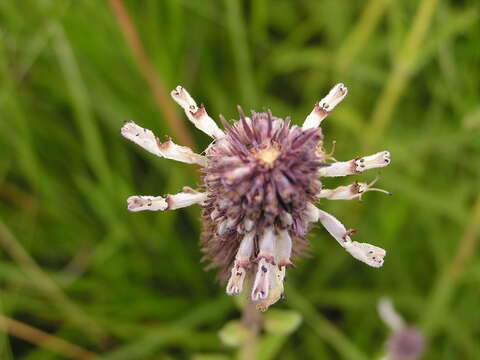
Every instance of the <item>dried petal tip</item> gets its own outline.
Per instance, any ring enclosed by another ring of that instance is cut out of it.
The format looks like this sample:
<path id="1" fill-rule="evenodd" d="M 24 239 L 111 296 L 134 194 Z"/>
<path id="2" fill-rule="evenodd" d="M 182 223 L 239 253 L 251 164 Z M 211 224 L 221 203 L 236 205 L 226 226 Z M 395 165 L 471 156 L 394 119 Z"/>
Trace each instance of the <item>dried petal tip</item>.
<path id="1" fill-rule="evenodd" d="M 327 95 L 327 96 L 322 99 L 319 103 L 319 106 L 323 109 L 327 111 L 331 111 L 345 98 L 348 93 L 348 90 L 346 86 L 342 83 L 338 83 L 333 87 Z"/>
<path id="2" fill-rule="evenodd" d="M 158 196 L 159 197 L 149 196 L 132 196 L 127 199 L 128 209 L 133 212 L 143 211 L 145 210 L 156 211 L 160 210 L 161 211 L 168 209 L 168 204 L 165 198 Z"/>
<path id="3" fill-rule="evenodd" d="M 157 139 L 155 135 L 149 129 L 145 129 L 130 121 L 126 123 L 122 126 L 121 131 L 122 136 L 135 143 L 151 153 L 152 153 L 160 157 L 163 157 L 158 146 Z"/>
<path id="4" fill-rule="evenodd" d="M 379 247 L 366 243 L 359 243 L 355 241 L 347 244 L 345 248 L 353 257 L 371 266 L 377 268 L 382 266 L 384 262 L 384 258 L 386 255 L 386 251 Z"/>
<path id="5" fill-rule="evenodd" d="M 269 286 L 270 268 L 272 265 L 268 263 L 263 257 L 259 262 L 255 279 L 252 289 L 251 297 L 253 301 L 258 301 L 267 299 L 269 292 Z"/>
<path id="6" fill-rule="evenodd" d="M 246 269 L 243 267 L 236 261 L 231 271 L 231 275 L 228 282 L 226 289 L 226 293 L 229 295 L 237 295 L 241 293 L 243 289 L 243 284 L 245 279 L 246 273 Z"/>
<path id="7" fill-rule="evenodd" d="M 383 151 L 378 153 L 368 156 L 358 158 L 348 161 L 341 162 L 337 162 L 333 163 L 319 169 L 319 175 L 325 177 L 336 177 L 357 174 L 367 170 L 388 166 L 391 163 L 390 154 L 388 151 Z"/>
<path id="8" fill-rule="evenodd" d="M 384 167 L 390 164 L 391 161 L 390 156 L 390 152 L 384 151 L 372 155 L 360 158 L 355 160 L 356 172 L 362 172 L 370 169 Z"/>
<path id="9" fill-rule="evenodd" d="M 224 136 L 223 132 L 217 125 L 212 118 L 208 115 L 204 106 L 197 107 L 197 104 L 187 91 L 187 90 L 180 86 L 177 86 L 171 93 L 172 98 L 182 107 L 185 113 L 188 118 L 197 128 L 213 138 L 219 138 Z"/>
<path id="10" fill-rule="evenodd" d="M 312 128 L 317 128 L 321 123 L 326 116 L 347 96 L 348 90 L 343 83 L 339 83 L 335 85 L 325 97 L 317 103 L 312 111 L 307 117 L 302 127 L 304 130 Z"/>
<path id="11" fill-rule="evenodd" d="M 186 90 L 182 86 L 178 86 L 173 90 L 171 91 L 171 95 L 172 97 L 182 108 L 191 112 L 195 112 L 199 109 L 195 101 Z"/>

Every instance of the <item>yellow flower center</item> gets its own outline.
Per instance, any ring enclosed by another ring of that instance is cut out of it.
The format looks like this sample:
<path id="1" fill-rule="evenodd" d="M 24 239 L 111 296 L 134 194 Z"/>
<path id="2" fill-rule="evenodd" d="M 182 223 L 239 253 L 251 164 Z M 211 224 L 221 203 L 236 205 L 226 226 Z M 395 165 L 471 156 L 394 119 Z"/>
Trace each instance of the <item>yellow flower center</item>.
<path id="1" fill-rule="evenodd" d="M 256 155 L 262 162 L 268 165 L 272 165 L 273 163 L 278 157 L 280 155 L 280 151 L 274 147 L 270 146 L 265 149 L 259 151 Z"/>

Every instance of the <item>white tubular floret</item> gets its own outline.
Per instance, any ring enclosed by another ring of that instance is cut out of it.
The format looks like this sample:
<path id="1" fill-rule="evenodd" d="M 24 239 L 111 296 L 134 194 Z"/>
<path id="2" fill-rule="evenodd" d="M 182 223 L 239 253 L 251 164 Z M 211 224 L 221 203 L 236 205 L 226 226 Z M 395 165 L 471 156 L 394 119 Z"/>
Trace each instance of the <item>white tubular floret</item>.
<path id="1" fill-rule="evenodd" d="M 163 197 L 159 196 L 132 196 L 127 199 L 128 206 L 128 210 L 136 212 L 146 210 L 155 211 L 174 210 L 180 208 L 187 207 L 194 204 L 201 203 L 206 200 L 208 194 L 199 192 L 185 186 L 182 192 L 172 195 L 167 195 Z"/>
<path id="2" fill-rule="evenodd" d="M 324 177 L 336 177 L 357 174 L 369 169 L 380 168 L 389 165 L 391 161 L 390 157 L 390 153 L 387 151 L 383 151 L 372 155 L 355 159 L 349 161 L 341 162 L 337 162 L 333 163 L 328 166 L 322 167 L 319 170 L 319 176 Z"/>
<path id="3" fill-rule="evenodd" d="M 227 232 L 228 228 L 228 220 L 225 220 L 219 223 L 218 222 L 217 229 L 217 234 L 221 236 L 225 234 Z"/>
<path id="4" fill-rule="evenodd" d="M 201 204 L 207 199 L 208 193 L 198 192 L 188 187 L 184 187 L 182 192 L 172 195 L 167 195 L 166 198 L 168 205 L 167 210 L 173 210 L 190 206 L 194 204 Z"/>
<path id="5" fill-rule="evenodd" d="M 246 233 L 241 242 L 238 250 L 236 256 L 236 260 L 238 260 L 239 264 L 243 266 L 247 266 L 250 262 L 250 259 L 253 253 L 255 232 L 249 232 L 251 233 Z"/>
<path id="6" fill-rule="evenodd" d="M 226 293 L 229 295 L 237 295 L 241 293 L 243 289 L 243 285 L 245 278 L 247 269 L 250 263 L 250 257 L 252 256 L 254 244 L 254 233 L 249 233 L 244 236 L 241 242 L 238 250 L 236 256 L 234 264 L 231 269 L 231 273 L 226 289 Z"/>
<path id="7" fill-rule="evenodd" d="M 325 198 L 331 200 L 350 200 L 358 198 L 361 199 L 362 195 L 366 192 L 371 191 L 376 191 L 391 194 L 385 190 L 371 187 L 378 181 L 378 177 L 370 183 L 356 182 L 347 186 L 341 186 L 334 189 L 322 189 L 317 196 L 319 198 Z"/>
<path id="8" fill-rule="evenodd" d="M 319 216 L 319 220 L 324 227 L 331 236 L 335 238 L 340 245 L 345 248 L 347 244 L 352 242 L 350 236 L 355 230 L 347 230 L 343 224 L 336 218 L 332 215 L 322 210 L 318 209 Z"/>
<path id="9" fill-rule="evenodd" d="M 187 91 L 187 90 L 180 86 L 177 86 L 171 93 L 172 98 L 184 109 L 184 111 L 188 118 L 197 128 L 213 138 L 219 138 L 224 136 L 224 133 L 218 126 L 215 122 L 207 113 L 204 106 L 202 104 L 199 108 L 194 100 Z"/>
<path id="10" fill-rule="evenodd" d="M 331 111 L 345 98 L 348 92 L 347 88 L 343 83 L 339 83 L 334 86 L 326 96 L 319 102 L 315 106 L 311 113 L 307 117 L 302 127 L 304 130 L 319 127 L 324 118 L 326 118 Z"/>
<path id="11" fill-rule="evenodd" d="M 173 142 L 169 136 L 166 141 L 162 143 L 158 140 L 158 145 L 162 154 L 165 158 L 182 162 L 186 163 L 197 164 L 206 167 L 208 162 L 206 157 L 195 153 L 189 147 L 183 146 L 178 145 Z"/>
<path id="12" fill-rule="evenodd" d="M 155 155 L 169 159 L 191 164 L 198 164 L 205 167 L 207 164 L 207 157 L 195 153 L 188 147 L 177 145 L 169 137 L 165 143 L 161 143 L 151 130 L 146 129 L 139 126 L 133 122 L 126 122 L 121 129 L 121 135 L 140 146 L 151 153 Z"/>
<path id="13" fill-rule="evenodd" d="M 244 225 L 245 231 L 250 231 L 254 228 L 255 222 L 252 220 L 247 218 L 247 219 L 244 220 Z"/>
<path id="14" fill-rule="evenodd" d="M 276 262 L 279 267 L 289 266 L 293 265 L 290 259 L 291 255 L 292 247 L 292 240 L 287 230 L 280 230 L 278 235 L 276 239 L 275 248 L 275 258 Z"/>
<path id="15" fill-rule="evenodd" d="M 244 179 L 251 174 L 254 169 L 253 167 L 249 165 L 244 165 L 246 166 L 239 166 L 235 167 L 231 170 L 226 171 L 224 175 L 224 182 L 229 185 L 232 185 Z"/>
<path id="16" fill-rule="evenodd" d="M 274 231 L 272 227 L 267 227 L 264 231 L 263 235 L 259 238 L 259 250 L 258 257 L 264 259 L 268 262 L 272 264 L 274 263 L 274 253 L 276 241 L 276 237 Z"/>
<path id="17" fill-rule="evenodd" d="M 319 209 L 320 217 L 320 221 L 325 228 L 337 241 L 348 252 L 355 258 L 373 267 L 381 267 L 383 264 L 386 251 L 383 249 L 367 243 L 360 243 L 351 240 L 350 236 L 356 231 L 354 230 L 347 230 L 341 222 L 333 216 Z"/>
<path id="18" fill-rule="evenodd" d="M 307 202 L 305 211 L 306 219 L 309 222 L 317 222 L 319 219 L 320 214 L 319 211 L 320 211 L 313 203 Z"/>
<path id="19" fill-rule="evenodd" d="M 268 286 L 268 293 L 265 298 L 258 302 L 257 309 L 261 311 L 265 311 L 272 305 L 282 298 L 284 291 L 284 282 L 286 267 L 291 266 L 292 264 L 290 259 L 292 250 L 292 240 L 287 230 L 279 230 L 278 234 L 275 238 L 275 265 L 271 264 L 267 264 L 267 268 L 269 273 Z"/>

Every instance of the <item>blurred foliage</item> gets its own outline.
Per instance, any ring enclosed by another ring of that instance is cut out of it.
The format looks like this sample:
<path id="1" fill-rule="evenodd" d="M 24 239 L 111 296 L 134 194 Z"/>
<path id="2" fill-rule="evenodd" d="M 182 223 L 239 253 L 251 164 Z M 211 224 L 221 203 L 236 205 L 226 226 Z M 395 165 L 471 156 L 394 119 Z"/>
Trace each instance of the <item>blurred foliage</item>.
<path id="1" fill-rule="evenodd" d="M 418 324 L 430 340 L 425 359 L 480 359 L 479 256 L 475 250 L 480 219 L 480 66 L 479 0 L 367 0 L 250 0 L 132 0 L 124 2 L 161 82 L 169 89 L 181 83 L 215 117 L 220 113 L 234 119 L 238 103 L 246 109 L 270 108 L 278 116 L 290 116 L 299 125 L 314 105 L 339 80 L 349 86 L 349 96 L 324 123 L 325 144 L 338 139 L 335 158 L 347 159 L 388 148 L 394 161 L 381 174 L 380 186 L 395 193 L 392 197 L 370 192 L 361 202 L 322 202 L 321 206 L 359 232 L 355 239 L 376 244 L 389 250 L 384 267 L 378 271 L 354 260 L 320 227 L 311 231 L 312 255 L 289 272 L 286 300 L 274 308 L 295 310 L 304 319 L 300 327 L 285 339 L 266 334 L 262 359 L 374 359 L 380 357 L 387 331 L 375 312 L 379 296 L 389 295 L 409 322 Z M 215 281 L 215 272 L 203 272 L 197 241 L 200 229 L 198 207 L 167 213 L 127 213 L 124 201 L 129 195 L 175 193 L 184 185 L 197 186 L 197 172 L 188 166 L 155 157 L 121 138 L 119 129 L 124 121 L 133 120 L 159 134 L 173 135 L 125 39 L 108 0 L 0 0 L 0 301 L 3 314 L 102 355 L 101 359 L 229 359 L 233 350 L 222 344 L 217 332 L 240 315 L 234 302 Z M 1 359 L 45 360 L 63 358 L 56 353 L 2 332 L 0 338 Z M 208 145 L 208 138 L 186 123 L 198 150 Z M 372 180 L 376 172 L 359 175 L 358 180 Z M 341 183 L 332 179 L 324 185 L 333 188 Z"/>

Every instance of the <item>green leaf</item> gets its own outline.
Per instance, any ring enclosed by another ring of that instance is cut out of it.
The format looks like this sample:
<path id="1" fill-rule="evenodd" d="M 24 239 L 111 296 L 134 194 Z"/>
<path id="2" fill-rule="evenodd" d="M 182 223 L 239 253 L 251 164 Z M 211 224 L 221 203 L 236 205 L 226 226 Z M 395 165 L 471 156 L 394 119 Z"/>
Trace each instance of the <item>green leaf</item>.
<path id="1" fill-rule="evenodd" d="M 195 354 L 192 358 L 192 360 L 228 360 L 232 358 L 228 356 L 223 354 L 216 354 L 213 353 L 209 354 Z"/>
<path id="2" fill-rule="evenodd" d="M 290 310 L 283 310 L 271 309 L 266 313 L 264 327 L 266 331 L 274 334 L 287 335 L 293 332 L 298 328 L 302 321 L 302 316 L 298 312 Z"/>
<path id="3" fill-rule="evenodd" d="M 245 339 L 248 334 L 248 330 L 240 323 L 240 321 L 235 320 L 229 322 L 220 330 L 218 334 L 220 338 L 223 343 L 229 346 L 235 347 L 239 346 L 243 343 Z"/>

